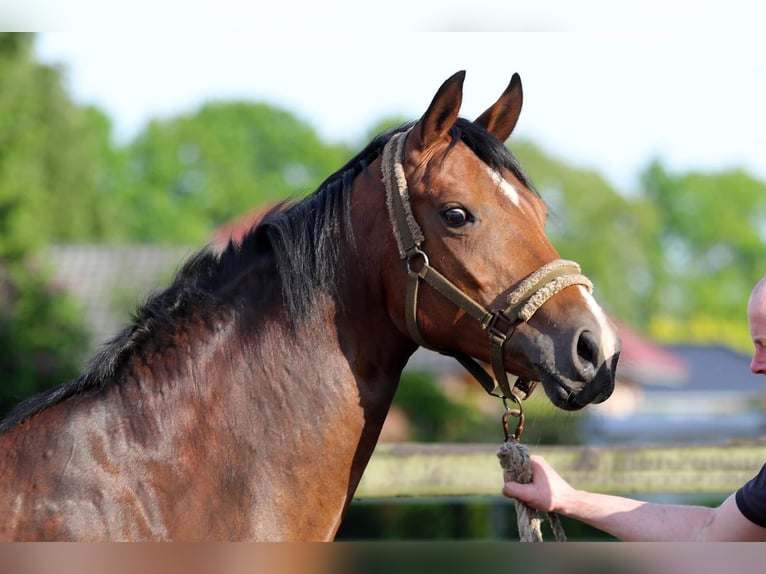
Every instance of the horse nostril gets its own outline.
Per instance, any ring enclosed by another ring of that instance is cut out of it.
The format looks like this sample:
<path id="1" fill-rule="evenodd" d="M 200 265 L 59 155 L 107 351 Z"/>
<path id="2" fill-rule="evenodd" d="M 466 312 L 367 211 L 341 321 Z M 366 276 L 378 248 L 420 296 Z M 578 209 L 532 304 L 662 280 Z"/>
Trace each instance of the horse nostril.
<path id="1" fill-rule="evenodd" d="M 577 339 L 574 361 L 576 368 L 584 380 L 590 380 L 595 376 L 599 357 L 599 345 L 593 333 L 587 330 L 582 331 Z"/>

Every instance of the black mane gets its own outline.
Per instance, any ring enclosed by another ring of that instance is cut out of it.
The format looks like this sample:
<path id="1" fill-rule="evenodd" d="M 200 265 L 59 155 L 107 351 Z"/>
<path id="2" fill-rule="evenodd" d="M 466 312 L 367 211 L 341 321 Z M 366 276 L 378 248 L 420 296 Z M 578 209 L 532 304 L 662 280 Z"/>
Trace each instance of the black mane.
<path id="1" fill-rule="evenodd" d="M 100 389 L 115 376 L 137 350 L 160 331 L 166 330 L 193 311 L 224 302 L 221 288 L 254 264 L 254 259 L 267 255 L 273 257 L 283 299 L 290 316 L 300 319 L 310 312 L 312 299 L 318 291 L 334 295 L 344 272 L 340 257 L 343 246 L 354 246 L 349 205 L 351 182 L 377 158 L 392 135 L 410 128 L 410 123 L 380 135 L 321 184 L 315 192 L 299 202 L 281 204 L 274 208 L 252 229 L 245 235 L 240 244 L 232 242 L 220 253 L 205 247 L 185 263 L 168 288 L 150 297 L 135 313 L 129 326 L 104 345 L 79 378 L 31 397 L 16 406 L 0 424 L 0 433 L 7 431 L 35 414 L 68 398 L 87 391 Z M 461 140 L 483 161 L 491 167 L 509 169 L 529 190 L 534 188 L 513 155 L 498 139 L 476 124 L 460 118 L 450 131 L 454 145 Z"/>

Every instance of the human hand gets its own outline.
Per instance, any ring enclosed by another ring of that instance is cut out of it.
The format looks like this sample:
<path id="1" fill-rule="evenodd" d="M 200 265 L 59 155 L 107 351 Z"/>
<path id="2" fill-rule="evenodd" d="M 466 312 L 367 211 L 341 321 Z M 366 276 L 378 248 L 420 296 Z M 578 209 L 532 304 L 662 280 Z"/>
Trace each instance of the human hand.
<path id="1" fill-rule="evenodd" d="M 532 507 L 545 512 L 560 512 L 565 504 L 565 500 L 575 492 L 574 488 L 566 482 L 550 464 L 542 457 L 532 455 L 530 461 L 533 477 L 531 483 L 526 484 L 510 481 L 505 483 L 502 491 L 505 496 L 520 500 Z"/>

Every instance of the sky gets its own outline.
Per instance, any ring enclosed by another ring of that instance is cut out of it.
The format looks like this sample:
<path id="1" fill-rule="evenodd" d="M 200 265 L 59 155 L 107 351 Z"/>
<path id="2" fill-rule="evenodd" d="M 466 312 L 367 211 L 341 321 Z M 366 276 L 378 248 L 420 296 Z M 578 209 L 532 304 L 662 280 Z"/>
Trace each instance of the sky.
<path id="1" fill-rule="evenodd" d="M 715 11 L 691 30 L 674 25 L 634 27 L 625 15 L 621 25 L 588 27 L 580 14 L 564 24 L 540 26 L 546 32 L 440 32 L 371 26 L 363 31 L 297 25 L 288 31 L 207 26 L 151 27 L 138 31 L 127 25 L 107 29 L 97 26 L 67 31 L 41 31 L 36 48 L 40 60 L 61 65 L 71 94 L 78 102 L 98 105 L 113 119 L 117 140 L 128 141 L 152 118 L 165 118 L 195 110 L 203 102 L 213 100 L 243 100 L 265 102 L 285 108 L 310 123 L 327 140 L 359 144 L 372 125 L 389 116 L 417 119 L 425 110 L 441 83 L 457 70 L 466 70 L 462 116 L 474 119 L 500 96 L 515 71 L 520 74 L 524 89 L 524 105 L 515 135 L 531 139 L 549 153 L 576 166 L 597 170 L 624 194 L 637 190 L 639 173 L 654 158 L 660 158 L 669 169 L 714 171 L 740 166 L 766 182 L 766 40 L 746 18 L 736 30 L 719 25 Z M 429 29 L 450 29 L 449 18 L 442 13 L 443 23 Z M 766 8 L 753 8 L 753 19 L 766 14 Z"/>

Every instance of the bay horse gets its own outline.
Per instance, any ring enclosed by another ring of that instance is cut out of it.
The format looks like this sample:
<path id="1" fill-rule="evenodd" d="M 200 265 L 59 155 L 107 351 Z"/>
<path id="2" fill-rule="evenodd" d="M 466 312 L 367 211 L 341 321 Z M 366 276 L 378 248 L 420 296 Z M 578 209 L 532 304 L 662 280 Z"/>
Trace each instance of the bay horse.
<path id="1" fill-rule="evenodd" d="M 136 312 L 130 325 L 104 346 L 78 379 L 25 400 L 0 425 L 0 540 L 332 540 L 375 446 L 405 364 L 420 344 L 469 362 L 493 363 L 501 397 L 512 393 L 505 373 L 541 383 L 553 404 L 569 411 L 606 399 L 612 393 L 620 340 L 591 293 L 591 286 L 574 263 L 562 261 L 544 233 L 547 207 L 504 142 L 511 135 L 521 110 L 522 88 L 516 73 L 499 99 L 473 122 L 459 116 L 465 72 L 459 72 L 444 82 L 423 115 L 416 121 L 381 134 L 305 199 L 275 207 L 240 241 L 232 241 L 220 252 L 204 249 L 185 263 L 169 287 L 151 297 Z"/>

